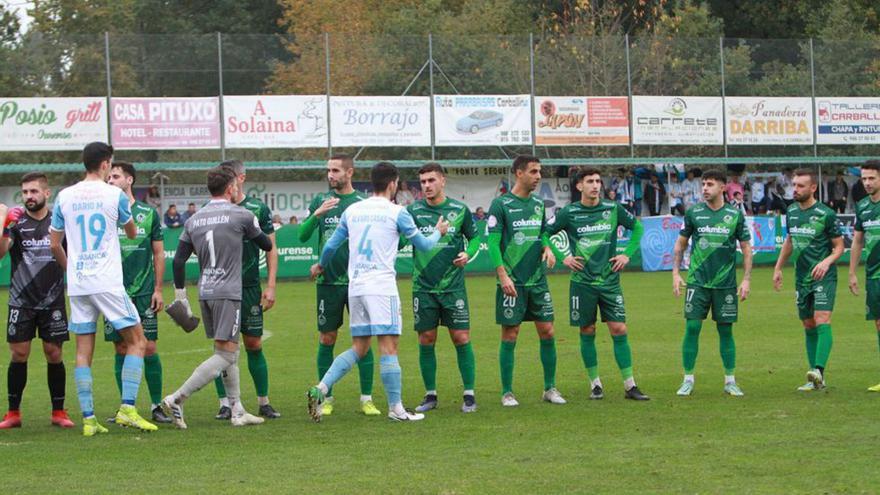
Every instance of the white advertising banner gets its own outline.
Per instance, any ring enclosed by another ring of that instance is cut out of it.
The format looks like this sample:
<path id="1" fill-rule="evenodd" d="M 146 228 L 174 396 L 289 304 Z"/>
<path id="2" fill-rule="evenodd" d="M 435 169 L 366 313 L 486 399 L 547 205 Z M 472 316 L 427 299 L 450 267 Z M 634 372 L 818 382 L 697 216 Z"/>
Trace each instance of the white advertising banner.
<path id="1" fill-rule="evenodd" d="M 813 145 L 813 124 L 812 99 L 800 97 L 725 97 L 726 139 L 728 145 Z"/>
<path id="2" fill-rule="evenodd" d="M 78 97 L 76 98 L 0 98 L 0 151 L 34 151 L 81 150 L 86 144 L 96 141 L 108 142 L 108 135 L 106 97 Z"/>
<path id="3" fill-rule="evenodd" d="M 229 148 L 294 148 L 327 147 L 326 105 L 327 98 L 322 95 L 311 96 L 301 95 L 280 96 L 272 95 L 262 96 L 227 96 L 223 97 L 225 145 Z"/>
<path id="4" fill-rule="evenodd" d="M 554 146 L 586 146 L 629 145 L 629 118 L 627 97 L 551 97 L 535 97 L 535 137 L 537 145 Z"/>
<path id="5" fill-rule="evenodd" d="M 633 143 L 639 145 L 720 145 L 724 144 L 722 101 L 721 97 L 636 96 L 632 96 Z"/>
<path id="6" fill-rule="evenodd" d="M 528 145 L 532 144 L 531 127 L 531 97 L 527 95 L 435 95 L 434 104 L 435 146 L 485 146 Z"/>
<path id="7" fill-rule="evenodd" d="M 334 147 L 359 146 L 382 147 L 402 146 L 417 147 L 430 146 L 430 98 L 415 96 L 385 96 L 339 97 L 334 96 L 330 99 L 331 119 L 331 142 Z"/>
<path id="8" fill-rule="evenodd" d="M 880 143 L 880 98 L 862 97 L 820 98 L 816 97 L 817 132 L 817 144 L 875 144 Z"/>

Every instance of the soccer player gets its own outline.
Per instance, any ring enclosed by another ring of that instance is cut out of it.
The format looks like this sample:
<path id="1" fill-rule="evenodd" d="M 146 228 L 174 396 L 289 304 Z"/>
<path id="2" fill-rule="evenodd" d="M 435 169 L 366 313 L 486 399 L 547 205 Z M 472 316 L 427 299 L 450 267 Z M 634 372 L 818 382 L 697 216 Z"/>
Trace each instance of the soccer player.
<path id="1" fill-rule="evenodd" d="M 825 387 L 825 369 L 832 346 L 831 318 L 836 294 L 837 276 L 835 263 L 844 252 L 844 244 L 836 213 L 831 208 L 815 199 L 817 180 L 815 173 L 809 169 L 799 169 L 794 172 L 793 183 L 795 203 L 789 206 L 786 213 L 786 227 L 788 235 L 785 240 L 774 269 L 773 279 L 775 291 L 781 290 L 783 281 L 782 269 L 789 257 L 793 255 L 795 260 L 795 287 L 798 312 L 805 331 L 806 351 L 810 368 L 807 374 L 807 383 L 797 389 L 801 391 L 816 391 Z"/>
<path id="2" fill-rule="evenodd" d="M 70 317 L 69 330 L 76 335 L 76 362 L 75 377 L 77 392 L 83 416 L 83 435 L 89 437 L 108 431 L 95 419 L 93 402 L 91 365 L 94 349 L 97 318 L 100 313 L 121 336 L 127 347 L 122 369 L 122 403 L 115 417 L 115 424 L 152 432 L 158 428 L 138 415 L 135 403 L 142 376 L 146 341 L 139 317 L 124 288 L 120 246 L 115 226 L 122 226 L 129 240 L 137 236 L 136 225 L 132 216 L 128 196 L 118 188 L 105 182 L 111 168 L 113 148 L 105 143 L 94 142 L 84 146 L 83 160 L 86 171 L 85 179 L 63 190 L 57 195 L 53 210 L 50 229 L 50 246 L 55 259 L 67 271 L 67 289 L 70 301 Z M 66 257 L 62 242 L 66 236 L 68 242 Z"/>
<path id="3" fill-rule="evenodd" d="M 745 301 L 749 294 L 752 263 L 751 239 L 742 211 L 724 202 L 725 175 L 721 171 L 709 170 L 702 175 L 702 194 L 704 201 L 693 206 L 687 210 L 679 236 L 674 248 L 673 269 L 673 292 L 677 298 L 686 285 L 684 314 L 686 325 L 682 348 L 684 380 L 677 392 L 678 396 L 690 396 L 694 389 L 694 370 L 699 347 L 699 334 L 710 309 L 719 335 L 719 348 L 725 375 L 723 393 L 738 397 L 744 394 L 735 381 L 735 343 L 731 327 L 738 317 L 738 301 Z M 681 277 L 680 270 L 683 254 L 687 248 L 689 239 L 693 240 L 687 283 Z M 737 291 L 736 283 L 736 245 L 738 241 L 743 254 L 744 277 Z"/>
<path id="4" fill-rule="evenodd" d="M 497 272 L 498 282 L 496 293 L 496 322 L 501 325 L 500 363 L 502 387 L 502 406 L 513 407 L 519 405 L 513 392 L 513 379 L 517 336 L 523 321 L 534 321 L 540 342 L 540 357 L 544 374 L 544 389 L 542 400 L 555 404 L 566 404 L 565 400 L 555 386 L 557 356 L 553 324 L 554 315 L 552 301 L 545 274 L 545 263 L 548 269 L 555 265 L 556 257 L 551 250 L 547 230 L 544 201 L 534 193 L 541 181 L 541 165 L 539 159 L 533 156 L 521 155 L 514 160 L 512 166 L 516 182 L 510 191 L 492 201 L 487 222 L 489 254 Z"/>
<path id="5" fill-rule="evenodd" d="M 244 208 L 255 215 L 262 231 L 266 234 L 274 247 L 266 253 L 267 275 L 267 285 L 264 291 L 260 285 L 259 263 L 260 249 L 245 237 L 243 250 L 241 305 L 242 311 L 241 332 L 246 351 L 249 371 L 255 386 L 259 409 L 259 415 L 273 420 L 282 416 L 270 405 L 268 395 L 269 389 L 268 366 L 262 347 L 262 339 L 264 322 L 262 313 L 271 309 L 275 303 L 276 278 L 278 265 L 278 258 L 271 212 L 267 205 L 258 199 L 244 195 L 244 185 L 246 178 L 245 166 L 240 160 L 231 160 L 220 164 L 234 171 L 237 180 L 236 195 L 233 199 L 235 204 Z M 220 410 L 214 419 L 223 420 L 230 420 L 231 410 L 221 378 L 214 380 L 220 403 Z"/>
<path id="6" fill-rule="evenodd" d="M 574 253 L 565 253 L 564 264 L 571 269 L 570 294 L 570 324 L 580 328 L 581 355 L 591 382 L 591 399 L 603 399 L 604 393 L 599 375 L 595 342 L 597 308 L 613 339 L 614 356 L 623 379 L 626 399 L 649 400 L 638 388 L 633 377 L 631 349 L 628 340 L 624 302 L 619 273 L 627 265 L 630 257 L 638 247 L 643 231 L 641 223 L 619 203 L 601 199 L 602 179 L 598 169 L 588 167 L 577 172 L 576 183 L 582 194 L 581 201 L 562 208 L 548 224 L 548 233 L 552 235 L 563 230 L 567 234 Z M 616 255 L 618 226 L 633 230 L 624 254 Z"/>
<path id="7" fill-rule="evenodd" d="M 348 305 L 348 267 L 349 251 L 346 239 L 317 279 L 316 292 L 317 319 L 319 336 L 319 344 L 317 354 L 317 367 L 318 379 L 322 378 L 332 364 L 334 357 L 334 349 L 343 320 L 343 311 Z M 314 196 L 309 208 L 309 216 L 300 226 L 298 233 L 301 242 L 307 242 L 314 232 L 318 232 L 319 250 L 322 249 L 337 227 L 344 211 L 353 204 L 366 198 L 364 194 L 353 189 L 352 180 L 355 168 L 354 161 L 349 155 L 339 154 L 331 157 L 327 164 L 327 179 L 331 192 Z M 368 416 L 382 415 L 371 398 L 374 375 L 374 357 L 371 346 L 358 362 L 361 393 L 361 411 Z M 322 403 L 322 415 L 329 415 L 333 413 L 334 400 L 331 386 Z"/>
<path id="8" fill-rule="evenodd" d="M 481 242 L 475 223 L 466 204 L 445 196 L 446 177 L 442 166 L 436 163 L 428 163 L 419 170 L 419 179 L 424 198 L 409 205 L 407 209 L 419 230 L 430 234 L 439 218 L 445 218 L 449 223 L 448 232 L 431 251 L 413 251 L 413 302 L 414 326 L 419 336 L 419 362 L 426 393 L 422 403 L 416 408 L 416 412 L 425 412 L 438 406 L 436 379 L 437 363 L 435 349 L 438 324 L 446 326 L 456 350 L 458 365 L 464 388 L 461 412 L 469 413 L 477 410 L 474 391 L 475 377 L 475 359 L 469 336 L 470 321 L 468 300 L 464 280 L 464 266 L 477 254 Z"/>
<path id="9" fill-rule="evenodd" d="M 0 429 L 22 427 L 20 405 L 27 380 L 28 362 L 32 340 L 39 334 L 47 364 L 47 377 L 52 407 L 51 424 L 66 428 L 75 427 L 64 409 L 66 372 L 62 357 L 62 344 L 69 339 L 64 298 L 64 269 L 54 259 L 49 246 L 49 228 L 51 221 L 47 203 L 51 195 L 46 175 L 32 171 L 21 178 L 21 189 L 25 212 L 20 208 L 9 209 L 0 203 L 0 218 L 6 219 L 9 224 L 5 236 L 0 242 L 0 260 L 9 252 L 11 260 L 7 338 L 12 356 L 7 375 L 9 409 L 0 425 Z"/>
<path id="10" fill-rule="evenodd" d="M 210 170 L 207 176 L 207 186 L 212 199 L 185 223 L 173 262 L 173 271 L 176 300 L 184 304 L 190 314 L 185 285 L 185 263 L 192 253 L 196 252 L 201 272 L 198 284 L 200 307 L 207 338 L 214 340 L 214 354 L 198 366 L 178 390 L 164 398 L 161 404 L 164 411 L 179 429 L 187 429 L 183 413 L 183 401 L 219 376 L 223 381 L 231 413 L 231 423 L 234 427 L 264 423 L 264 419 L 247 413 L 241 403 L 238 361 L 239 353 L 239 334 L 241 330 L 241 305 L 243 297 L 242 272 L 244 239 L 248 239 L 261 250 L 268 252 L 274 248 L 273 241 L 264 233 L 255 214 L 231 202 L 238 196 L 239 182 L 234 172 L 228 167 L 221 165 Z"/>
<path id="11" fill-rule="evenodd" d="M 449 224 L 441 217 L 435 226 L 435 231 L 427 238 L 420 233 L 406 209 L 391 202 L 395 198 L 398 188 L 399 175 L 395 165 L 380 161 L 371 171 L 373 196 L 350 206 L 342 215 L 338 227 L 323 248 L 319 264 L 311 268 L 311 275 L 314 279 L 330 264 L 334 253 L 346 239 L 351 239 L 349 246 L 349 289 L 350 325 L 353 347 L 337 356 L 318 385 L 310 388 L 307 394 L 309 414 L 318 423 L 322 416 L 321 404 L 329 389 L 351 369 L 353 365 L 367 353 L 373 336 L 377 336 L 380 352 L 380 375 L 385 388 L 389 409 L 388 418 L 398 421 L 414 421 L 424 419 L 424 414 L 410 412 L 404 409 L 401 398 L 401 370 L 398 360 L 398 343 L 402 328 L 401 308 L 396 281 L 395 262 L 400 234 L 404 235 L 416 249 L 424 251 L 433 249 L 440 237 L 446 234 Z"/>
<path id="12" fill-rule="evenodd" d="M 163 236 L 159 216 L 156 210 L 147 204 L 136 200 L 131 189 L 136 180 L 135 166 L 127 162 L 113 162 L 108 178 L 108 183 L 121 189 L 127 196 L 137 231 L 135 239 L 129 240 L 123 230 L 119 229 L 119 241 L 122 251 L 123 283 L 141 320 L 146 340 L 144 360 L 144 372 L 151 400 L 151 412 L 153 421 L 160 423 L 170 423 L 171 419 L 166 416 L 159 405 L 162 398 L 162 366 L 157 350 L 158 328 L 157 315 L 163 308 L 162 283 L 165 269 Z M 126 353 L 125 344 L 109 323 L 105 322 L 105 341 L 113 342 L 115 347 L 115 379 L 121 394 L 122 388 L 122 368 Z"/>

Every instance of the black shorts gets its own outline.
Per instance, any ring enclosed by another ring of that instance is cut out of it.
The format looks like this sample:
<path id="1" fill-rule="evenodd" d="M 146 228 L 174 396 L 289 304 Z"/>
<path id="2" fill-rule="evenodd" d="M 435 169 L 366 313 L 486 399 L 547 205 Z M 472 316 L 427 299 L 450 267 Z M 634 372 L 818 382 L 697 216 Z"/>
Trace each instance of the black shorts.
<path id="1" fill-rule="evenodd" d="M 9 307 L 7 323 L 7 342 L 12 343 L 31 341 L 37 336 L 37 331 L 42 340 L 48 342 L 63 342 L 69 340 L 67 315 L 65 307 L 37 310 L 33 309 Z"/>

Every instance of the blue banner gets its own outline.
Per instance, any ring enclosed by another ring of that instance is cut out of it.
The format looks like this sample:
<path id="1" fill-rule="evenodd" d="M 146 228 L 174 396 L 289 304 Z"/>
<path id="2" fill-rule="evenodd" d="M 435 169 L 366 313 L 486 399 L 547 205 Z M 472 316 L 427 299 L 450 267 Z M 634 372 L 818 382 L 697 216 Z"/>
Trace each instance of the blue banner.
<path id="1" fill-rule="evenodd" d="M 642 260 L 642 270 L 647 271 L 671 270 L 673 261 L 673 248 L 683 224 L 683 218 L 674 216 L 660 216 L 656 217 L 644 217 L 640 219 L 644 227 L 644 233 L 640 244 Z"/>
<path id="2" fill-rule="evenodd" d="M 775 252 L 777 248 L 776 243 L 776 216 L 757 216 L 755 217 L 746 217 L 746 222 L 750 232 L 752 247 L 754 252 Z"/>

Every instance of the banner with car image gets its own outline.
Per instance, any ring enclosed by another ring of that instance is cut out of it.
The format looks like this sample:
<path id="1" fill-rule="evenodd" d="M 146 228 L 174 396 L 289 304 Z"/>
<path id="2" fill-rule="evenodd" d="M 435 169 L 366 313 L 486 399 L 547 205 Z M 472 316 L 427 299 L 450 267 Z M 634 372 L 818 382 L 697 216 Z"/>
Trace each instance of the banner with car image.
<path id="1" fill-rule="evenodd" d="M 590 146 L 629 145 L 629 118 L 627 97 L 535 97 L 535 136 L 537 145 L 552 146 Z"/>
<path id="2" fill-rule="evenodd" d="M 532 145 L 530 95 L 435 95 L 434 102 L 435 146 L 489 146 Z"/>

